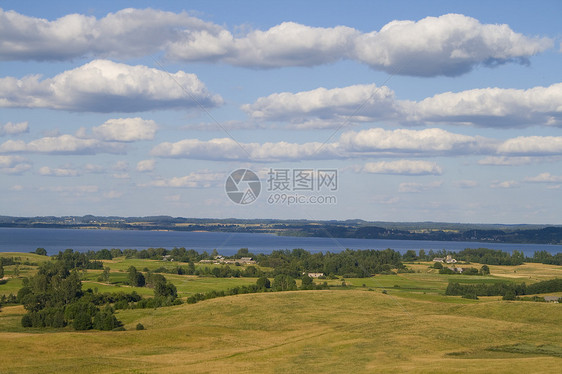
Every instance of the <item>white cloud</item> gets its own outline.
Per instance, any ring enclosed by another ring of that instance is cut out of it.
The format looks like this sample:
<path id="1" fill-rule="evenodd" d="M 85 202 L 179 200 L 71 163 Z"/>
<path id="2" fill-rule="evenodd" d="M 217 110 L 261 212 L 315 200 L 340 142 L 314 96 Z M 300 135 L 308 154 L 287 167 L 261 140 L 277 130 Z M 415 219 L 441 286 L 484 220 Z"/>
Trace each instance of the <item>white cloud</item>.
<path id="1" fill-rule="evenodd" d="M 32 166 L 30 162 L 26 159 L 20 156 L 4 156 L 0 155 L 0 172 L 7 174 L 14 174 L 18 175 L 23 173 L 29 170 Z"/>
<path id="2" fill-rule="evenodd" d="M 45 19 L 25 16 L 14 11 L 4 11 L 0 8 L 0 60 L 65 60 L 88 56 L 139 57 L 161 51 L 168 43 L 181 37 L 189 30 L 217 30 L 219 27 L 190 16 L 186 12 L 174 13 L 151 9 L 128 9 L 108 14 L 100 19 L 79 14 L 71 14 L 52 21 Z"/>
<path id="3" fill-rule="evenodd" d="M 478 20 L 459 14 L 448 14 L 438 17 L 428 17 L 418 21 L 393 21 L 384 26 L 381 30 L 363 34 L 349 27 L 317 28 L 286 21 L 265 31 L 255 30 L 237 38 L 226 30 L 207 30 L 186 33 L 183 39 L 172 43 L 168 50 L 168 57 L 185 61 L 218 61 L 240 66 L 266 68 L 289 66 L 310 66 L 334 62 L 340 59 L 351 59 L 366 63 L 374 69 L 387 71 L 392 74 L 422 76 L 432 76 L 441 75 L 454 76 L 466 73 L 479 64 L 492 66 L 508 62 L 527 63 L 529 57 L 552 47 L 553 41 L 546 38 L 531 38 L 515 32 L 506 25 L 481 24 Z"/>
<path id="4" fill-rule="evenodd" d="M 459 14 L 448 14 L 437 17 L 428 17 L 418 21 L 398 20 L 390 22 L 379 30 L 366 33 L 344 26 L 321 28 L 290 22 L 285 22 L 265 30 L 252 30 L 238 37 L 223 27 L 189 16 L 186 12 L 174 13 L 151 9 L 124 9 L 99 19 L 81 14 L 71 14 L 52 21 L 23 15 L 13 11 L 0 10 L 0 58 L 6 60 L 69 60 L 88 56 L 124 58 L 145 56 L 164 51 L 169 59 L 183 61 L 211 61 L 256 68 L 272 68 L 288 66 L 311 66 L 330 63 L 343 59 L 355 60 L 367 64 L 374 69 L 386 71 L 394 74 L 424 76 L 446 75 L 453 76 L 463 74 L 480 64 L 492 66 L 507 62 L 526 63 L 530 57 L 553 46 L 553 41 L 546 38 L 528 37 L 514 31 L 507 25 L 482 24 L 476 19 Z"/>
<path id="5" fill-rule="evenodd" d="M 354 39 L 360 33 L 356 30 L 343 26 L 328 28 L 312 27 L 291 22 L 285 22 L 266 31 L 256 30 L 250 32 L 242 38 L 236 38 L 226 30 L 213 33 L 206 30 L 195 33 L 190 33 L 183 39 L 171 44 L 168 50 L 168 56 L 173 59 L 187 61 L 207 60 L 214 61 L 219 60 L 230 64 L 249 67 L 270 68 L 288 66 L 312 66 L 332 62 L 349 56 Z"/>
<path id="6" fill-rule="evenodd" d="M 409 113 L 405 114 L 410 121 L 428 124 L 442 123 L 464 125 L 471 125 L 483 127 L 505 127 L 509 128 L 542 125 L 549 126 L 562 124 L 562 82 L 546 87 L 534 87 L 526 90 L 518 89 L 486 88 L 463 91 L 456 93 L 448 92 L 436 95 L 411 105 L 414 109 Z"/>
<path id="7" fill-rule="evenodd" d="M 418 160 L 397 160 L 395 161 L 385 161 L 366 163 L 361 170 L 368 173 L 383 174 L 415 175 L 442 175 L 442 170 L 440 166 L 433 162 Z"/>
<path id="8" fill-rule="evenodd" d="M 439 17 L 427 17 L 418 21 L 393 21 L 384 26 L 380 31 L 361 35 L 356 41 L 354 53 L 357 59 L 368 64 L 373 68 L 383 70 L 393 74 L 428 76 L 443 75 L 454 76 L 466 73 L 479 64 L 495 65 L 511 61 L 525 62 L 529 57 L 552 47 L 552 40 L 527 37 L 510 29 L 508 25 L 481 24 L 478 20 L 459 14 L 447 14 Z"/>
<path id="9" fill-rule="evenodd" d="M 356 120 L 376 118 L 380 120 L 394 118 L 400 109 L 395 107 L 398 104 L 394 98 L 394 92 L 385 86 L 378 87 L 373 84 L 368 85 L 359 85 L 330 89 L 322 88 L 296 93 L 282 92 L 259 98 L 255 103 L 243 105 L 242 109 L 255 119 L 301 121 L 307 117 L 322 119 L 338 119 L 343 120 L 353 116 Z"/>
<path id="10" fill-rule="evenodd" d="M 500 144 L 498 148 L 498 153 L 503 154 L 524 156 L 523 155 L 537 156 L 546 155 L 558 155 L 562 154 L 562 137 L 544 136 L 523 136 L 509 139 Z"/>
<path id="11" fill-rule="evenodd" d="M 7 122 L 6 124 L 2 125 L 0 125 L 0 136 L 9 135 L 15 135 L 29 132 L 29 129 L 28 122 L 23 122 L 17 123 Z"/>
<path id="12" fill-rule="evenodd" d="M 60 136 L 40 138 L 26 143 L 20 140 L 16 141 L 10 140 L 0 144 L 0 153 L 35 153 L 58 154 L 86 154 L 109 153 L 122 153 L 124 148 L 119 144 L 104 142 L 94 139 L 81 139 L 71 135 L 60 135 Z"/>
<path id="13" fill-rule="evenodd" d="M 46 166 L 39 168 L 39 174 L 45 176 L 66 177 L 72 177 L 79 176 L 80 172 L 76 169 L 70 168 L 51 168 Z"/>
<path id="14" fill-rule="evenodd" d="M 488 156 L 478 161 L 479 166 L 480 165 L 503 166 L 508 166 L 525 165 L 529 164 L 536 160 L 536 158 L 528 157 L 517 157 L 495 156 Z"/>
<path id="15" fill-rule="evenodd" d="M 147 160 L 143 160 L 138 162 L 136 166 L 136 170 L 140 172 L 149 172 L 154 170 L 155 166 L 155 160 L 151 159 Z"/>
<path id="16" fill-rule="evenodd" d="M 313 159 L 334 158 L 334 149 L 333 145 L 328 145 L 322 148 L 322 143 L 312 143 L 298 144 L 283 142 L 258 144 L 260 143 L 239 143 L 229 138 L 216 138 L 208 141 L 204 141 L 197 139 L 186 139 L 174 143 L 168 142 L 158 144 L 151 150 L 151 155 L 159 157 L 199 159 L 206 160 L 249 160 L 260 161 Z M 317 152 L 320 148 L 321 152 Z"/>
<path id="17" fill-rule="evenodd" d="M 514 188 L 519 186 L 519 183 L 516 181 L 511 180 L 507 181 L 493 181 L 490 185 L 491 188 L 498 188 L 507 189 Z"/>
<path id="18" fill-rule="evenodd" d="M 136 116 L 135 118 L 128 118 L 110 119 L 101 125 L 91 129 L 95 137 L 107 141 L 131 142 L 142 140 L 153 140 L 158 127 L 153 120 L 145 120 Z"/>
<path id="19" fill-rule="evenodd" d="M 435 128 L 420 130 L 401 129 L 393 130 L 387 130 L 380 128 L 373 128 L 365 130 L 346 132 L 340 137 L 339 146 L 349 152 L 355 152 L 363 154 L 375 153 L 404 154 L 410 153 L 441 154 L 461 154 L 485 152 L 490 149 L 489 141 L 483 138 L 452 133 L 441 129 Z"/>
<path id="20" fill-rule="evenodd" d="M 416 193 L 425 191 L 438 188 L 442 185 L 442 181 L 436 181 L 438 182 L 426 183 L 427 184 L 410 182 L 400 183 L 398 191 L 402 193 Z"/>
<path id="21" fill-rule="evenodd" d="M 335 159 L 362 157 L 375 155 L 392 156 L 416 156 L 461 155 L 487 153 L 495 153 L 495 140 L 452 133 L 438 128 L 419 130 L 400 129 L 394 130 L 387 130 L 379 128 L 373 128 L 366 130 L 345 132 L 336 142 L 330 143 L 311 142 L 300 144 L 284 142 L 268 143 L 239 143 L 229 138 L 217 138 L 206 141 L 197 139 L 186 139 L 175 142 L 166 142 L 155 145 L 150 154 L 157 157 L 211 160 L 240 160 L 263 161 L 290 160 Z"/>
<path id="22" fill-rule="evenodd" d="M 366 85 L 357 85 L 331 89 L 321 88 L 296 93 L 282 92 L 259 98 L 253 104 L 246 104 L 241 107 L 252 119 L 260 121 L 288 121 L 289 127 L 316 128 L 337 127 L 355 122 L 377 121 L 405 125 L 425 125 L 432 126 L 444 124 L 466 125 L 484 127 L 514 128 L 540 125 L 547 126 L 562 126 L 562 82 L 546 87 L 534 87 L 526 90 L 516 89 L 490 88 L 477 89 L 458 92 L 445 92 L 419 101 L 397 100 L 393 91 L 386 86 Z"/>
<path id="23" fill-rule="evenodd" d="M 105 60 L 95 60 L 84 65 L 49 78 L 41 80 L 39 76 L 29 76 L 19 79 L 12 77 L 0 78 L 0 107 L 47 108 L 74 111 L 101 112 L 136 112 L 163 109 L 186 109 L 201 105 L 208 108 L 222 104 L 222 98 L 210 94 L 203 83 L 195 75 L 179 71 L 173 74 L 141 65 L 133 66 Z"/>
<path id="24" fill-rule="evenodd" d="M 112 176 L 113 178 L 118 179 L 130 179 L 130 175 L 126 172 L 120 172 L 116 173 L 113 173 Z"/>
<path id="25" fill-rule="evenodd" d="M 558 183 L 562 182 L 562 174 L 561 176 L 553 175 L 547 172 L 538 175 L 534 177 L 526 177 L 525 180 L 526 182 L 543 183 Z"/>
<path id="26" fill-rule="evenodd" d="M 226 176 L 224 173 L 218 173 L 205 170 L 198 172 L 193 172 L 188 175 L 181 177 L 176 177 L 165 179 L 160 179 L 152 181 L 144 186 L 164 187 L 181 188 L 209 188 L 224 183 Z"/>

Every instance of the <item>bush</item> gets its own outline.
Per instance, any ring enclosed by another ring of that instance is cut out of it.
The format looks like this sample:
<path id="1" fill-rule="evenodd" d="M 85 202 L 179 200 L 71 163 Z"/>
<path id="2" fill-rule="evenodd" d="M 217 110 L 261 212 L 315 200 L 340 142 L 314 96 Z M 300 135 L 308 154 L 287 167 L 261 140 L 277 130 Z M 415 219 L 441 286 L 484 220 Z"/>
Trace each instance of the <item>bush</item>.
<path id="1" fill-rule="evenodd" d="M 140 323 L 139 322 L 136 326 L 136 330 L 145 330 L 145 327 Z"/>

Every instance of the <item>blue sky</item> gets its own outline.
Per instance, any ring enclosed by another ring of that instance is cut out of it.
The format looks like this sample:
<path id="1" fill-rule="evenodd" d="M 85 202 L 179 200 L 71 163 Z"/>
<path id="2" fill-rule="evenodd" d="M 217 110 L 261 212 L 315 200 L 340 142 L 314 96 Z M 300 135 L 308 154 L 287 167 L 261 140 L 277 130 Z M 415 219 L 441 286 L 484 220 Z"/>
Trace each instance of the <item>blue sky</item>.
<path id="1" fill-rule="evenodd" d="M 130 216 L 161 215 L 196 217 L 343 219 L 501 223 L 562 223 L 562 81 L 562 35 L 559 25 L 560 1 L 525 2 L 521 1 L 472 2 L 356 1 L 200 1 L 182 2 L 160 1 L 128 1 L 70 2 L 0 1 L 0 214 L 21 216 L 86 214 Z M 337 170 L 338 190 L 267 190 L 269 170 L 310 171 Z M 255 171 L 262 181 L 261 195 L 251 204 L 234 204 L 224 191 L 229 173 L 242 167 Z M 329 195 L 337 200 L 330 203 L 271 203 L 283 194 L 287 197 Z"/>

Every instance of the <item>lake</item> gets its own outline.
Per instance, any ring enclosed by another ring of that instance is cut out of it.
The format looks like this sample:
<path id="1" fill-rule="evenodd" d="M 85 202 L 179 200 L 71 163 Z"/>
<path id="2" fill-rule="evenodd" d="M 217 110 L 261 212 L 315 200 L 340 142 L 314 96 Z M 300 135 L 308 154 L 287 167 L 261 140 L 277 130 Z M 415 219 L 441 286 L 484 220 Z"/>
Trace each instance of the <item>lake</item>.
<path id="1" fill-rule="evenodd" d="M 526 256 L 532 256 L 534 251 L 545 250 L 553 254 L 562 252 L 562 245 L 494 243 L 435 241 L 368 239 L 354 239 L 276 236 L 271 234 L 239 233 L 205 232 L 156 231 L 55 229 L 32 228 L 0 228 L 0 252 L 30 252 L 39 247 L 45 248 L 50 256 L 68 248 L 81 251 L 121 248 L 144 249 L 152 247 L 161 247 L 169 249 L 177 247 L 211 252 L 214 248 L 222 255 L 233 255 L 241 248 L 247 248 L 254 253 L 270 253 L 274 250 L 300 248 L 313 252 L 339 252 L 346 249 L 370 249 L 381 250 L 390 248 L 403 253 L 408 250 L 444 250 L 458 251 L 468 248 L 476 248 L 483 247 L 510 252 L 514 250 L 522 251 Z"/>

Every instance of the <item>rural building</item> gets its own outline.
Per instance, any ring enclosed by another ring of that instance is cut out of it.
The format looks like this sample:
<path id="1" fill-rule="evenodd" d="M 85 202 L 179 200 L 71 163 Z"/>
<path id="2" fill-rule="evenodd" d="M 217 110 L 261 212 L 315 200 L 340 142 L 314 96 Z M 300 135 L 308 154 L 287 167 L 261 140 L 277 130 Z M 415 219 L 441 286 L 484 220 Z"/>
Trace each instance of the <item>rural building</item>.
<path id="1" fill-rule="evenodd" d="M 445 262 L 449 264 L 450 263 L 456 263 L 457 261 L 456 259 L 452 258 L 452 256 L 451 255 L 447 255 L 446 260 L 445 258 Z"/>
<path id="2" fill-rule="evenodd" d="M 308 276 L 312 278 L 319 278 L 324 276 L 324 273 L 307 273 Z"/>
<path id="3" fill-rule="evenodd" d="M 435 258 L 434 257 L 433 262 L 438 262 L 443 263 L 444 261 L 444 259 L 442 258 Z"/>
<path id="4" fill-rule="evenodd" d="M 557 296 L 544 296 L 545 303 L 546 302 L 559 303 L 559 299 L 561 299 Z"/>

